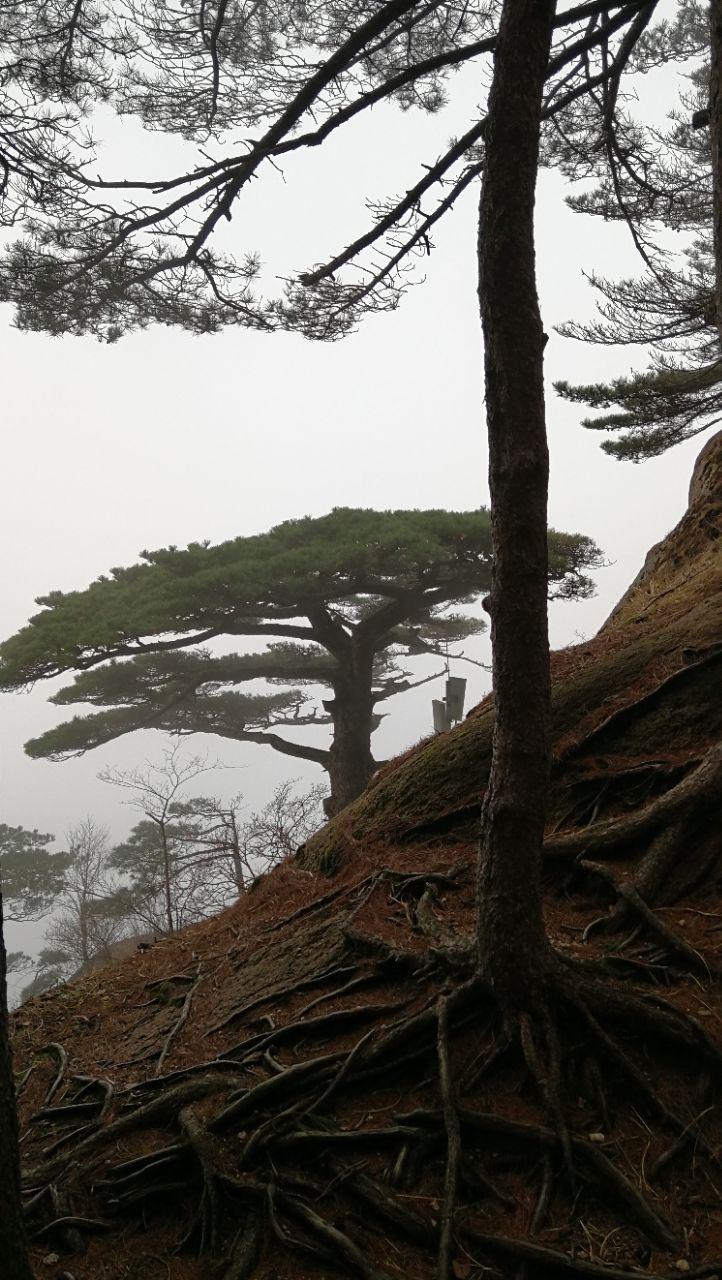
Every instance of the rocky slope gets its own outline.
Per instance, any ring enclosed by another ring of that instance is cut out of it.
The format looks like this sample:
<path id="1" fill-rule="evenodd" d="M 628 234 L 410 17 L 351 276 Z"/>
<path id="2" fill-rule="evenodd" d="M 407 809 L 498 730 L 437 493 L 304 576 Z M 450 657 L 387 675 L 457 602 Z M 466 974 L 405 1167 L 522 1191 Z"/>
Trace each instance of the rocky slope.
<path id="1" fill-rule="evenodd" d="M 493 705 L 487 699 L 454 732 L 431 739 L 383 770 L 363 797 L 224 915 L 43 996 L 21 1009 L 14 1019 L 28 1220 L 38 1276 L 79 1280 L 283 1280 L 337 1276 L 421 1280 L 439 1275 L 439 1241 L 451 1240 L 451 1275 L 458 1279 L 570 1275 L 613 1278 L 722 1275 L 721 1083 L 722 834 L 722 433 L 707 446 L 696 468 L 686 517 L 658 547 L 596 638 L 554 655 L 554 757 L 545 874 L 549 933 L 565 965 L 588 978 L 591 1000 L 567 1003 L 560 1077 L 565 1118 L 553 1117 L 519 1054 L 500 1036 L 493 1004 L 471 978 L 478 801 L 490 757 Z"/>

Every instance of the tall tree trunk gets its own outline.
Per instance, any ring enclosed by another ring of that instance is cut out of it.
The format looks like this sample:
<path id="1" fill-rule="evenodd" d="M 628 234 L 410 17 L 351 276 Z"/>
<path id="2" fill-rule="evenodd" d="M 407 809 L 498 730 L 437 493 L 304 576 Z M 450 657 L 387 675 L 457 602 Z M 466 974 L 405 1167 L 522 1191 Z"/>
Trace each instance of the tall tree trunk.
<path id="1" fill-rule="evenodd" d="M 174 933 L 173 903 L 169 847 L 165 822 L 161 820 L 158 824 L 163 866 L 163 881 L 165 911 L 168 933 Z"/>
<path id="2" fill-rule="evenodd" d="M 717 329 L 722 343 L 722 0 L 710 0 L 710 99 L 709 103 L 710 119 L 709 124 L 713 182 L 713 233 L 715 268 L 715 303 Z"/>
<path id="3" fill-rule="evenodd" d="M 361 794 L 376 768 L 371 749 L 371 736 L 374 724 L 374 702 L 372 694 L 373 664 L 373 651 L 352 642 L 350 658 L 334 684 L 334 697 L 323 705 L 331 714 L 333 722 L 333 741 L 329 753 L 328 770 L 331 788 L 331 795 L 325 806 L 329 816 L 339 811 Z"/>
<path id="4" fill-rule="evenodd" d="M 27 1256 L 20 1198 L 19 1152 L 14 1082 L 9 1034 L 6 982 L 7 975 L 2 913 L 2 896 L 0 893 L 0 1254 L 2 1275 L 11 1280 L 34 1280 Z"/>
<path id="5" fill-rule="evenodd" d="M 79 905 L 78 918 L 79 937 L 82 960 L 82 965 L 87 965 L 91 959 L 90 954 L 88 938 L 87 916 L 88 904 L 84 896 Z"/>
<path id="6" fill-rule="evenodd" d="M 243 862 L 241 857 L 239 836 L 235 813 L 230 809 L 228 828 L 230 830 L 229 851 L 232 859 L 234 881 L 238 899 L 242 897 L 246 888 Z"/>
<path id="7" fill-rule="evenodd" d="M 479 955 L 482 971 L 492 982 L 505 1017 L 512 1026 L 543 997 L 544 977 L 549 953 L 542 913 L 541 868 L 549 753 L 550 689 L 547 613 L 547 516 L 548 460 L 544 406 L 543 357 L 544 340 L 535 279 L 534 216 L 542 94 L 551 41 L 554 0 L 504 0 L 489 102 L 479 223 L 479 293 L 484 342 L 493 550 L 494 559 L 490 608 L 496 724 L 491 774 L 484 806 L 479 877 Z"/>

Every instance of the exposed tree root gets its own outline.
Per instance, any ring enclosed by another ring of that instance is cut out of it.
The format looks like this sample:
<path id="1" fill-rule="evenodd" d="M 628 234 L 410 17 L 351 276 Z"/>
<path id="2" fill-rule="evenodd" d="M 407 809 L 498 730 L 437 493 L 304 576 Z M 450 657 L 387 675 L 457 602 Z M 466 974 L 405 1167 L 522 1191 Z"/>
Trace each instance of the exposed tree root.
<path id="1" fill-rule="evenodd" d="M 51 1042 L 40 1052 L 50 1052 L 56 1056 L 58 1060 L 58 1070 L 49 1087 L 44 1100 L 43 1106 L 48 1106 L 61 1084 L 63 1080 L 67 1066 L 67 1055 L 66 1051 L 62 1045 L 55 1042 Z"/>
<path id="2" fill-rule="evenodd" d="M 640 919 L 651 933 L 658 938 L 672 955 L 686 962 L 686 967 L 692 972 L 702 972 L 708 977 L 719 977 L 722 970 L 716 962 L 707 959 L 688 944 L 655 914 L 642 897 L 635 884 L 616 880 L 612 872 L 602 864 L 582 859 L 580 865 L 598 876 L 611 886 L 621 902 Z M 612 911 L 608 917 L 594 921 L 586 928 L 583 936 L 586 941 L 597 926 L 606 932 L 610 931 L 624 921 L 627 912 L 617 910 Z"/>
<path id="3" fill-rule="evenodd" d="M 346 943 L 314 974 L 251 995 L 211 1028 L 226 1035 L 218 1058 L 163 1073 L 199 1004 L 200 971 L 181 976 L 189 985 L 170 1031 L 166 1022 L 140 1078 L 120 1090 L 109 1079 L 70 1075 L 67 1053 L 54 1041 L 49 1048 L 60 1067 L 29 1124 L 35 1165 L 25 1171 L 27 1231 L 44 1249 L 79 1250 L 110 1222 L 150 1232 L 157 1221 L 172 1224 L 177 1251 L 201 1259 L 201 1274 L 220 1280 L 259 1280 L 268 1273 L 269 1250 L 279 1250 L 305 1279 L 333 1273 L 365 1280 L 427 1279 L 433 1264 L 438 1280 L 480 1276 L 586 1277 L 590 1280 L 722 1276 L 722 1259 L 695 1253 L 694 1234 L 686 1240 L 674 1202 L 677 1171 L 694 1171 L 700 1198 L 715 1197 L 720 1165 L 719 1097 L 722 1047 L 681 1001 L 663 1000 L 643 982 L 686 981 L 692 993 L 720 971 L 718 961 L 682 938 L 653 909 L 709 801 L 709 771 L 722 780 L 722 755 L 709 753 L 701 766 L 636 818 L 598 824 L 567 839 L 566 850 L 637 855 L 631 874 L 589 858 L 575 863 L 585 890 L 611 892 L 661 959 L 642 949 L 584 959 L 577 928 L 568 952 L 551 957 L 544 1000 L 509 1026 L 486 984 L 473 974 L 471 946 L 440 917 L 438 890 L 452 897 L 461 878 L 454 868 L 403 874 L 384 869 L 353 884 L 345 917 L 341 890 L 325 897 L 342 913 L 338 931 Z M 357 904 L 379 903 L 372 895 L 390 895 L 402 929 L 379 938 Z M 593 1241 L 585 1225 L 599 1217 L 605 1228 Z M 388 1240 L 398 1241 L 399 1259 L 388 1253 Z M 642 1137 L 630 1141 L 630 1116 Z M 384 998 L 367 1000 L 375 987 Z"/>
<path id="4" fill-rule="evenodd" d="M 340 1259 L 350 1274 L 361 1276 L 363 1280 L 390 1280 L 388 1273 L 371 1264 L 364 1254 L 348 1235 L 341 1231 L 300 1199 L 286 1195 L 280 1201 L 290 1216 L 294 1217 L 314 1236 L 320 1241 L 324 1252 L 337 1266 Z"/>
<path id="5" fill-rule="evenodd" d="M 322 985 L 331 980 L 354 972 L 354 966 L 337 966 L 331 969 L 303 980 L 279 987 L 275 987 L 243 1005 L 234 1009 L 220 1021 L 213 1024 L 205 1034 L 211 1035 L 240 1020 L 248 1017 L 249 1013 L 269 1002 L 282 999 L 299 991 L 313 988 Z"/>
<path id="6" fill-rule="evenodd" d="M 74 1132 L 58 1157 L 28 1173 L 26 1183 L 36 1191 L 28 1203 L 29 1228 L 35 1238 L 68 1241 L 67 1230 L 102 1230 L 110 1215 L 132 1216 L 143 1206 L 186 1204 L 189 1213 L 177 1247 L 222 1261 L 224 1280 L 250 1280 L 256 1274 L 265 1232 L 310 1264 L 332 1263 L 341 1274 L 371 1280 L 389 1280 L 389 1274 L 364 1243 L 373 1220 L 437 1255 L 438 1280 L 449 1280 L 460 1257 L 468 1255 L 489 1269 L 525 1264 L 528 1274 L 564 1274 L 628 1280 L 638 1272 L 556 1249 L 538 1238 L 553 1218 L 561 1176 L 567 1197 L 602 1200 L 655 1249 L 673 1257 L 683 1246 L 643 1185 L 637 1186 L 617 1163 L 613 1134 L 583 1136 L 571 1126 L 564 1082 L 585 1026 L 604 1065 L 596 1076 L 599 1091 L 606 1073 L 635 1095 L 636 1105 L 674 1136 L 656 1160 L 655 1175 L 694 1145 L 698 1159 L 717 1159 L 695 1122 L 672 1112 L 628 1051 L 602 1023 L 643 1025 L 646 1036 L 690 1046 L 718 1062 L 719 1049 L 695 1025 L 673 1009 L 619 988 L 613 992 L 562 963 L 542 1019 L 520 1025 L 518 1044 L 502 1040 L 503 1055 L 517 1075 L 523 1067 L 542 1104 L 548 1123 L 531 1123 L 480 1110 L 475 1096 L 488 1079 L 474 1067 L 472 1091 L 461 1108 L 455 1097 L 463 1071 L 450 1044 L 479 1023 L 479 1009 L 484 1005 L 489 1038 L 489 997 L 483 985 L 473 979 L 381 1030 L 377 1022 L 348 1049 L 289 1064 L 233 1094 L 234 1080 L 223 1072 L 184 1079 L 151 1080 L 155 1097 L 143 1102 L 143 1089 L 126 1095 L 126 1110 L 90 1133 Z M 378 1072 L 393 1080 L 408 1054 L 416 1072 L 434 1059 L 438 1107 L 397 1115 L 384 1127 L 344 1123 L 345 1110 Z M 504 1151 L 502 1167 L 541 1171 L 539 1185 L 529 1204 L 529 1229 L 523 1236 L 483 1231 L 475 1219 L 475 1205 L 497 1204 L 512 1217 L 519 1212 L 518 1200 L 490 1175 L 489 1153 Z M 43 1190 L 105 1152 L 111 1157 L 90 1198 L 101 1214 L 58 1212 L 58 1200 Z M 443 1156 L 443 1193 L 437 1221 L 418 1216 L 403 1199 Z M 116 1149 L 129 1135 L 171 1125 L 179 1137 L 129 1159 L 117 1159 Z M 67 1104 L 43 1109 L 35 1123 L 62 1125 L 83 1106 L 82 1093 Z M 314 1185 L 293 1173 L 294 1152 L 314 1150 Z M 304 1043 L 311 1020 L 288 1023 L 284 1043 Z M 368 1172 L 336 1162 L 342 1150 L 372 1162 Z M 361 1239 L 356 1238 L 358 1205 L 365 1204 Z M 246 1140 L 229 1148 L 220 1137 L 243 1134 Z M 228 1236 L 228 1221 L 241 1222 L 236 1235 Z M 98 1103 L 107 1109 L 111 1092 Z"/>
<path id="7" fill-rule="evenodd" d="M 200 981 L 202 970 L 199 964 L 191 985 L 185 997 L 178 1017 L 165 1037 L 160 1050 L 155 1074 L 159 1076 L 173 1040 L 182 1028 L 189 1015 L 193 996 Z"/>
<path id="8" fill-rule="evenodd" d="M 707 751 L 699 765 L 676 785 L 643 809 L 624 818 L 607 820 L 580 831 L 553 837 L 545 842 L 545 858 L 554 859 L 594 855 L 610 855 L 626 848 L 629 854 L 633 852 L 635 844 L 645 837 L 656 833 L 663 825 L 674 824 L 692 814 L 717 809 L 722 785 L 722 744 L 716 744 Z"/>
<path id="9" fill-rule="evenodd" d="M 345 1010 L 340 1010 L 308 1019 L 300 1019 L 264 1034 L 257 1035 L 227 1051 L 227 1055 L 242 1062 L 252 1053 L 257 1054 L 273 1046 L 298 1039 L 308 1040 L 325 1040 L 333 1033 L 352 1025 L 375 1019 L 398 1010 L 408 1004 L 407 1000 L 371 1005 L 358 1006 Z"/>
<path id="10" fill-rule="evenodd" d="M 222 1276 L 222 1280 L 249 1280 L 256 1269 L 263 1241 L 263 1231 L 261 1215 L 258 1210 L 251 1208 L 246 1211 L 245 1218 L 231 1249 L 228 1266 Z"/>
<path id="11" fill-rule="evenodd" d="M 722 661 L 722 645 L 712 647 L 700 657 L 687 663 L 670 674 L 653 688 L 637 698 L 629 701 L 606 718 L 583 737 L 573 742 L 558 758 L 559 762 L 578 755 L 583 751 L 588 751 L 593 743 L 612 728 L 618 730 L 637 717 L 641 709 L 646 710 L 674 686 L 678 686 L 695 677 L 700 668 Z"/>
<path id="12" fill-rule="evenodd" d="M 438 1250 L 438 1280 L 450 1280 L 451 1275 L 454 1223 L 461 1152 L 461 1134 L 458 1114 L 452 1094 L 452 1086 L 449 1060 L 448 999 L 443 995 L 439 998 L 437 1014 L 437 1046 L 439 1069 L 439 1081 L 446 1138 L 447 1150 L 442 1210 Z"/>
<path id="13" fill-rule="evenodd" d="M 220 1202 L 217 1178 L 215 1153 L 210 1135 L 191 1106 L 181 1108 L 178 1117 L 179 1127 L 195 1157 L 201 1174 L 202 1188 L 199 1203 L 190 1226 L 180 1244 L 181 1249 L 197 1241 L 198 1254 L 215 1257 L 218 1253 L 220 1222 Z"/>
<path id="14" fill-rule="evenodd" d="M 641 709 L 647 710 L 674 686 L 684 685 L 688 681 L 693 680 L 700 669 L 722 661 L 722 645 L 713 645 L 702 656 L 678 668 L 647 692 L 638 698 L 632 699 L 619 708 L 583 737 L 570 745 L 558 758 L 560 762 L 589 749 L 591 745 L 612 728 L 617 731 L 637 718 Z"/>
<path id="15" fill-rule="evenodd" d="M 160 1096 L 127 1114 L 117 1117 L 105 1127 L 85 1136 L 59 1160 L 24 1172 L 24 1183 L 32 1188 L 54 1181 L 64 1173 L 70 1161 L 77 1162 L 81 1156 L 86 1157 L 115 1139 L 137 1129 L 152 1128 L 165 1123 L 178 1113 L 181 1106 L 226 1089 L 226 1082 L 222 1077 L 190 1081 L 163 1092 Z"/>
<path id="16" fill-rule="evenodd" d="M 535 1267 L 543 1269 L 543 1274 L 560 1274 L 587 1277 L 598 1280 L 639 1280 L 640 1272 L 603 1265 L 572 1257 L 559 1251 L 521 1239 L 513 1239 L 470 1231 L 465 1234 L 471 1246 L 475 1244 L 492 1255 L 533 1263 Z M 719 1263 L 684 1272 L 689 1277 L 713 1276 L 718 1272 Z M 651 1273 L 647 1271 L 643 1273 L 648 1280 L 671 1280 L 670 1274 Z M 680 1273 L 678 1269 L 673 1274 L 676 1280 Z"/>

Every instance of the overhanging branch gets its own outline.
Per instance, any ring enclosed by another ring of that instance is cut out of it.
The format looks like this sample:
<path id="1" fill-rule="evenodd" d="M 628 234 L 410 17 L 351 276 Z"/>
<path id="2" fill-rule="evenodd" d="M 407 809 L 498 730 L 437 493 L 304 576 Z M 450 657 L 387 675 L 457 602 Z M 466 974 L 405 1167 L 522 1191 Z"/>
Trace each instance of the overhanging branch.
<path id="1" fill-rule="evenodd" d="M 312 287 L 332 277 L 337 271 L 351 262 L 418 207 L 421 199 L 431 188 L 443 180 L 450 169 L 483 139 L 487 118 L 483 118 L 469 129 L 383 217 L 371 228 L 328 262 L 301 276 L 300 284 Z M 547 79 L 578 59 L 583 53 L 601 45 L 635 15 L 650 8 L 650 0 L 636 0 L 633 4 L 624 5 L 617 14 L 606 23 L 566 47 L 550 60 Z M 551 100 L 541 114 L 543 119 L 550 119 L 589 89 L 588 83 L 555 102 Z M 453 203 L 464 188 L 481 169 L 481 165 L 476 163 L 457 183 L 450 194 L 449 205 Z M 408 249 L 412 249 L 424 233 L 425 229 L 410 238 Z M 431 226 L 446 210 L 446 206 L 427 220 Z M 625 44 L 625 59 L 630 55 Z M 383 271 L 378 278 L 382 278 L 389 272 Z M 602 83 L 605 77 L 601 75 L 597 82 Z M 396 266 L 403 255 L 397 255 Z M 364 288 L 362 297 L 370 291 Z"/>
<path id="2" fill-rule="evenodd" d="M 439 679 L 447 673 L 445 668 L 417 681 L 407 680 L 390 680 L 384 683 L 381 689 L 372 691 L 372 698 L 374 704 Z"/>
<path id="3" fill-rule="evenodd" d="M 321 765 L 324 769 L 328 769 L 330 757 L 329 751 L 293 742 L 271 732 L 263 732 L 247 731 L 237 735 L 237 740 L 269 745 L 275 750 L 282 754 L 314 762 Z"/>

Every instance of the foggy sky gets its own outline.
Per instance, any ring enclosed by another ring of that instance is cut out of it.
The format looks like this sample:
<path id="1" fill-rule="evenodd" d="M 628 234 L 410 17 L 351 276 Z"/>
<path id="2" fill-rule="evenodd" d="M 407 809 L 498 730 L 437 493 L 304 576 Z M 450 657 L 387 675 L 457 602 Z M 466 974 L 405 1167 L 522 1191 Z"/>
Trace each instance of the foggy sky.
<path id="1" fill-rule="evenodd" d="M 232 330 L 205 338 L 156 327 L 108 347 L 92 339 L 56 339 L 14 331 L 8 307 L 0 309 L 4 349 L 5 479 L 0 517 L 5 558 L 0 634 L 4 638 L 24 624 L 43 592 L 81 588 L 110 567 L 132 563 L 141 549 L 256 533 L 291 517 L 323 514 L 335 506 L 473 508 L 488 501 L 482 391 L 482 354 L 476 295 L 475 238 L 478 189 L 473 188 L 434 235 L 435 251 L 420 266 L 426 282 L 411 290 L 395 314 L 367 318 L 360 331 L 336 345 L 312 344 L 297 336 Z M 468 89 L 459 106 L 432 119 L 383 108 L 308 157 L 289 157 L 281 174 L 269 170 L 241 203 L 226 236 L 239 252 L 258 248 L 266 265 L 264 284 L 281 290 L 275 279 L 333 253 L 369 225 L 363 199 L 402 190 L 416 178 L 420 159 L 432 160 L 467 125 L 474 93 Z M 595 600 L 552 606 L 552 642 L 556 647 L 593 634 L 639 569 L 650 546 L 668 532 L 685 510 L 689 477 L 703 437 L 643 465 L 621 464 L 601 453 L 597 436 L 579 427 L 582 410 L 559 401 L 550 389 L 548 415 L 551 456 L 550 524 L 587 533 L 602 547 L 609 565 L 598 573 Z M 103 766 L 130 767 L 159 756 L 164 740 L 156 733 L 137 734 L 65 764 L 29 761 L 21 745 L 69 714 L 46 704 L 50 686 L 2 698 L 1 821 L 57 833 L 92 813 L 119 840 L 135 821 L 118 792 L 96 780 Z M 556 336 L 553 324 L 592 315 L 594 300 L 582 270 L 617 276 L 641 271 L 625 230 L 574 214 L 563 206 L 563 184 L 557 175 L 541 174 L 538 212 L 538 269 L 544 323 L 551 337 L 545 353 L 547 380 L 592 381 L 644 365 L 643 353 L 627 349 L 594 349 Z M 191 742 L 232 767 L 206 781 L 204 789 L 228 795 L 243 789 L 251 808 L 262 806 L 276 782 L 289 776 L 319 780 L 319 771 L 263 748 L 208 738 Z M 430 732 L 433 684 L 383 705 L 389 714 L 373 741 L 376 758 L 388 757 Z M 169 165 L 184 152 L 182 145 L 151 138 L 132 122 L 119 133 L 105 122 L 117 163 L 148 162 L 158 147 Z M 489 687 L 485 674 L 463 663 L 453 671 L 470 679 L 468 707 Z M 488 661 L 488 641 L 468 641 L 470 655 Z M 10 947 L 26 946 L 32 931 L 9 930 Z M 326 742 L 324 730 L 306 730 L 306 741 Z"/>

